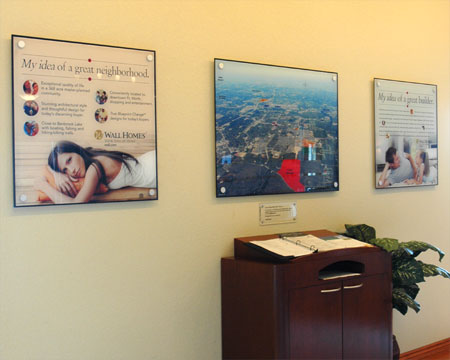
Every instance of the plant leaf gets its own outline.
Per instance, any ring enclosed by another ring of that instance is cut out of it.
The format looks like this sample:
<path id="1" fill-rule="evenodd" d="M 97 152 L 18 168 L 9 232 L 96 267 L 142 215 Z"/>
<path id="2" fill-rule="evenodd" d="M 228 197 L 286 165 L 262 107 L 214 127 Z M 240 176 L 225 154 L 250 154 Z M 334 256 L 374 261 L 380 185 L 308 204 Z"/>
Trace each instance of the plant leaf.
<path id="1" fill-rule="evenodd" d="M 425 251 L 429 249 L 435 251 L 439 254 L 439 260 L 440 262 L 445 255 L 443 251 L 436 247 L 428 243 L 419 241 L 411 241 L 407 242 L 404 242 L 400 244 L 401 247 L 406 248 L 414 252 L 414 257 L 417 257 L 420 253 Z"/>
<path id="2" fill-rule="evenodd" d="M 402 302 L 398 300 L 393 298 L 393 308 L 399 311 L 401 314 L 406 315 L 406 314 L 408 310 L 408 306 Z"/>
<path id="3" fill-rule="evenodd" d="M 446 270 L 442 268 L 432 264 L 429 264 L 418 261 L 422 268 L 424 276 L 426 277 L 435 276 L 439 275 L 446 278 L 450 278 L 450 273 Z"/>
<path id="4" fill-rule="evenodd" d="M 375 238 L 376 237 L 376 233 L 375 228 L 365 224 L 352 225 L 350 224 L 345 224 L 345 227 L 349 236 L 353 238 L 364 242 L 368 242 L 370 240 Z"/>
<path id="5" fill-rule="evenodd" d="M 375 245 L 391 253 L 399 248 L 399 242 L 397 239 L 387 238 L 377 238 L 369 241 L 370 244 Z"/>
<path id="6" fill-rule="evenodd" d="M 420 290 L 419 286 L 416 284 L 411 284 L 413 285 L 403 286 L 399 287 L 399 288 L 404 290 L 412 299 L 415 299 L 417 295 Z"/>
<path id="7" fill-rule="evenodd" d="M 393 294 L 393 307 L 399 311 L 404 315 L 405 315 L 407 311 L 407 307 L 409 307 L 416 311 L 416 313 L 420 311 L 420 304 L 408 295 L 404 290 L 405 289 L 398 288 L 397 289 L 393 289 L 392 296 Z M 406 305 L 406 309 L 405 311 L 405 307 Z"/>
<path id="8" fill-rule="evenodd" d="M 423 272 L 421 264 L 418 261 L 411 257 L 410 259 L 400 261 L 392 264 L 392 280 L 394 285 L 399 284 L 403 286 L 408 285 L 412 285 L 416 283 L 425 281 Z"/>
<path id="9" fill-rule="evenodd" d="M 407 248 L 404 248 L 400 247 L 396 250 L 393 250 L 391 253 L 393 261 L 393 263 L 397 259 L 413 257 L 414 253 L 414 252 Z"/>

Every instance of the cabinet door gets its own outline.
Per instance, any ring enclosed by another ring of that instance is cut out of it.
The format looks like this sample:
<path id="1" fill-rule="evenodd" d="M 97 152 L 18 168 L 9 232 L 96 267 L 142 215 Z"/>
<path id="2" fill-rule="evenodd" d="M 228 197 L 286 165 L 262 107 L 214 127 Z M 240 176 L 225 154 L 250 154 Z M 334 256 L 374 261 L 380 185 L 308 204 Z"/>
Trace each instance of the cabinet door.
<path id="1" fill-rule="evenodd" d="M 390 282 L 386 274 L 382 274 L 343 281 L 343 357 L 346 359 L 387 359 L 391 358 L 391 343 L 392 345 L 391 318 L 392 311 L 391 300 Z"/>
<path id="2" fill-rule="evenodd" d="M 289 312 L 288 316 L 289 332 L 289 341 L 290 359 L 338 359 L 342 358 L 342 281 L 326 284 L 325 285 L 294 289 L 289 292 Z"/>

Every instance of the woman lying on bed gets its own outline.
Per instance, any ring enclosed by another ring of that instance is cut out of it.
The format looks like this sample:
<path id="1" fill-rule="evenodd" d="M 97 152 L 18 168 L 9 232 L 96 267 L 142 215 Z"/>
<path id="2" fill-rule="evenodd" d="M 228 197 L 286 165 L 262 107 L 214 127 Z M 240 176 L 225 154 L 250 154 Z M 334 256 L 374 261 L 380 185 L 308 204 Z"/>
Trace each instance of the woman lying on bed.
<path id="1" fill-rule="evenodd" d="M 55 203 L 81 203 L 90 201 L 99 184 L 104 184 L 110 189 L 117 189 L 129 186 L 151 188 L 156 186 L 156 160 L 155 151 L 148 152 L 137 158 L 129 154 L 117 151 L 111 151 L 89 148 L 84 148 L 70 141 L 62 141 L 57 143 L 49 155 L 48 162 L 49 167 L 58 174 L 57 188 L 52 187 L 45 177 L 38 178 L 35 183 L 35 189 L 44 192 Z M 79 192 L 73 183 L 81 180 L 84 179 L 84 183 Z"/>

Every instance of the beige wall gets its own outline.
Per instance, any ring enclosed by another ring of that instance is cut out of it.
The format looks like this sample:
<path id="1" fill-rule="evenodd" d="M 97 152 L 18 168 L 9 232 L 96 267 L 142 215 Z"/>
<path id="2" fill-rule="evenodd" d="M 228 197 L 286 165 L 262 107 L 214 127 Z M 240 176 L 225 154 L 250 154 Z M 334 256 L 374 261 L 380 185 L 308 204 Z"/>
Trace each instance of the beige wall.
<path id="1" fill-rule="evenodd" d="M 34 359 L 219 359 L 221 350 L 219 258 L 232 254 L 232 240 L 234 236 L 320 228 L 342 231 L 345 223 L 369 223 L 377 228 L 379 236 L 429 241 L 450 253 L 450 115 L 450 2 L 446 0 L 364 1 L 239 0 L 223 1 L 180 0 L 142 1 L 0 0 L 0 117 L 1 121 L 0 150 L 0 358 L 5 360 Z M 157 51 L 157 108 L 160 199 L 155 202 L 13 209 L 10 53 L 10 36 L 16 34 L 152 49 Z M 222 199 L 215 199 L 214 166 L 213 57 L 219 57 L 339 72 L 340 191 L 336 193 L 306 194 Z M 374 191 L 373 140 L 373 100 L 372 81 L 374 77 L 438 84 L 439 158 L 439 185 L 435 187 Z M 450 332 L 449 281 L 433 279 L 423 285 L 418 298 L 423 308 L 419 314 L 412 312 L 405 317 L 394 314 L 394 328 L 403 352 L 447 337 Z M 275 201 L 297 201 L 300 216 L 296 224 L 284 226 L 259 227 L 258 222 L 258 203 Z M 442 264 L 450 269 L 449 255 Z M 437 260 L 437 256 L 428 256 L 426 260 Z"/>

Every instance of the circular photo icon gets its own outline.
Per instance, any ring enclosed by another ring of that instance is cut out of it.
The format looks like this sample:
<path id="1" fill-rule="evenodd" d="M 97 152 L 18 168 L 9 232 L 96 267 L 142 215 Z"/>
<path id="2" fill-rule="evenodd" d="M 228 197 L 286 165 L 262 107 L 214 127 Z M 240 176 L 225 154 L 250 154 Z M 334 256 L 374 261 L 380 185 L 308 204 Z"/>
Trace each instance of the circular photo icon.
<path id="1" fill-rule="evenodd" d="M 97 140 L 101 140 L 103 138 L 103 134 L 101 130 L 97 130 L 94 132 L 94 136 Z"/>
<path id="2" fill-rule="evenodd" d="M 100 108 L 95 111 L 95 120 L 100 123 L 103 123 L 107 121 L 108 119 L 108 113 L 105 109 L 101 108 Z"/>
<path id="3" fill-rule="evenodd" d="M 24 82 L 23 86 L 23 90 L 25 94 L 30 95 L 35 95 L 37 94 L 39 90 L 39 86 L 38 83 L 32 80 L 28 80 Z"/>
<path id="4" fill-rule="evenodd" d="M 39 106 L 38 105 L 35 101 L 29 100 L 24 103 L 24 110 L 25 114 L 29 116 L 33 116 L 37 114 L 39 110 Z"/>
<path id="5" fill-rule="evenodd" d="M 33 120 L 32 121 L 28 121 L 24 123 L 24 131 L 26 135 L 31 136 L 35 136 L 39 131 L 39 127 L 38 123 Z"/>
<path id="6" fill-rule="evenodd" d="M 108 98 L 106 91 L 102 90 L 97 90 L 96 95 L 96 100 L 98 104 L 105 104 Z"/>

